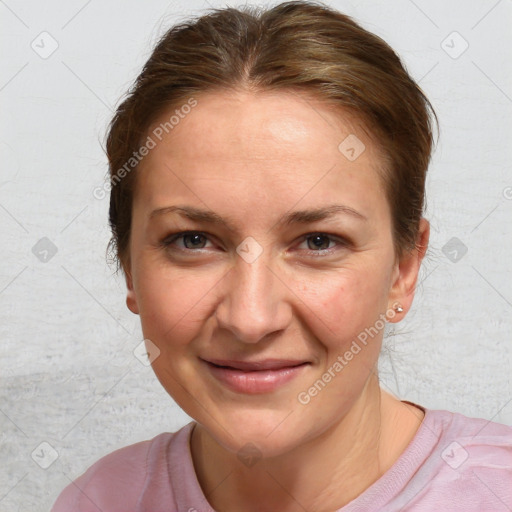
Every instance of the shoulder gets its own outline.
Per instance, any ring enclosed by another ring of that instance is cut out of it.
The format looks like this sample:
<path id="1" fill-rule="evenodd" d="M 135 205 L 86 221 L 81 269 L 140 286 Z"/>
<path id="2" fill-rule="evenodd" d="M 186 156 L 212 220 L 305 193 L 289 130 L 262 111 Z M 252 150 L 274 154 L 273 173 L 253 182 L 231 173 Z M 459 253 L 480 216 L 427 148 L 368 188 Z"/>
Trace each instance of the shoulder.
<path id="1" fill-rule="evenodd" d="M 512 427 L 507 425 L 480 418 L 469 417 L 462 414 L 443 410 L 429 410 L 426 418 L 427 424 L 438 436 L 438 442 L 437 447 L 440 451 L 441 457 L 449 467 L 461 467 L 465 465 L 475 467 L 480 465 L 501 464 L 503 468 L 512 471 Z"/>
<path id="2" fill-rule="evenodd" d="M 512 508 L 512 427 L 507 425 L 480 418 L 469 417 L 462 414 L 441 410 L 429 410 L 428 415 L 428 425 L 438 434 L 438 441 L 427 463 L 431 470 L 432 482 L 426 487 L 443 497 L 443 502 L 451 504 L 455 510 L 487 510 L 506 504 Z"/>
<path id="3" fill-rule="evenodd" d="M 466 444 L 473 444 L 494 446 L 498 447 L 505 446 L 511 447 L 512 435 L 512 426 L 507 425 L 476 417 L 469 417 L 459 413 L 442 410 L 428 410 L 428 423 L 432 427 L 439 433 L 440 439 L 447 438 L 456 438 L 465 440 Z"/>
<path id="4" fill-rule="evenodd" d="M 52 508 L 52 512 L 68 512 L 72 510 L 76 512 L 96 512 L 100 510 L 107 512 L 121 511 L 125 512 L 134 510 L 151 476 L 155 474 L 162 474 L 162 468 L 165 468 L 167 452 L 173 444 L 181 438 L 184 431 L 188 429 L 190 424 L 173 433 L 162 433 L 150 440 L 139 442 L 116 450 L 102 457 L 91 466 L 80 476 L 73 481 L 63 490 Z"/>

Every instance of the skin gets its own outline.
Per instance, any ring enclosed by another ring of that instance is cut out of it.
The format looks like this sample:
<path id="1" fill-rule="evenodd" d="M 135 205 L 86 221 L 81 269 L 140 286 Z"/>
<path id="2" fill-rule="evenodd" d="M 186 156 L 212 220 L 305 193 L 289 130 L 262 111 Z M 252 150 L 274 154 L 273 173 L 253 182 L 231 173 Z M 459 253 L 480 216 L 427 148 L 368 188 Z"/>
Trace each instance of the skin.
<path id="1" fill-rule="evenodd" d="M 393 249 L 391 215 L 378 172 L 384 161 L 369 133 L 355 116 L 340 113 L 312 98 L 290 92 L 264 93 L 242 91 L 195 95 L 198 105 L 145 157 L 138 168 L 129 256 L 124 262 L 129 310 L 140 315 L 143 333 L 161 351 L 151 365 L 164 388 L 196 423 L 191 439 L 191 452 L 198 480 L 211 506 L 219 512 L 248 511 L 293 511 L 328 512 L 346 505 L 389 469 L 411 441 L 423 418 L 423 412 L 380 389 L 376 368 L 383 334 L 381 329 L 306 406 L 297 400 L 299 393 L 308 390 L 365 329 L 375 324 L 380 315 L 387 314 L 390 322 L 400 321 L 411 307 L 420 264 L 428 245 L 429 223 L 421 219 L 417 249 L 407 253 L 398 261 Z M 296 378 L 271 393 L 250 395 L 229 390 L 209 373 L 199 358 L 258 360 L 270 358 L 302 360 L 311 362 Z M 331 204 L 347 205 L 367 217 L 364 221 L 346 214 L 306 224 L 280 226 L 277 219 L 291 211 L 322 207 Z M 233 223 L 233 232 L 223 226 L 189 220 L 174 212 L 150 217 L 152 210 L 173 205 L 188 205 L 213 211 Z M 351 133 L 365 144 L 365 150 L 352 162 L 337 147 Z M 248 237 L 254 237 L 263 252 L 249 264 L 235 250 Z M 237 454 L 247 442 L 255 445 L 262 457 L 250 467 L 239 460 Z M 179 238 L 166 247 L 161 242 L 182 231 L 198 231 L 206 235 L 198 240 Z M 319 231 L 333 237 L 320 239 L 320 249 L 311 239 Z M 171 111 L 163 113 L 150 130 L 169 118 Z M 392 306 L 399 302 L 404 312 L 393 314 Z"/>

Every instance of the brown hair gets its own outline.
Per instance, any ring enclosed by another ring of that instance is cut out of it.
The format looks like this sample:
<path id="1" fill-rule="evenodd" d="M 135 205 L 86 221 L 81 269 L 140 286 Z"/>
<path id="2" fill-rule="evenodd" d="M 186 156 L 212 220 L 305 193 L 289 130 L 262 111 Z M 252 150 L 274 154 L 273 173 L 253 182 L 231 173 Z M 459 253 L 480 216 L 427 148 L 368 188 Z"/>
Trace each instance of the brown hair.
<path id="1" fill-rule="evenodd" d="M 419 223 L 423 211 L 425 196 L 425 180 L 433 145 L 431 112 L 438 119 L 429 101 L 407 72 L 395 52 L 379 37 L 365 30 L 350 18 L 318 1 L 294 0 L 282 3 L 267 10 L 252 6 L 216 9 L 196 19 L 174 26 L 161 38 L 125 100 L 119 106 L 110 124 L 106 145 L 111 185 L 109 219 L 112 235 L 108 249 L 112 250 L 114 258 L 123 268 L 128 263 L 132 205 L 136 171 L 126 172 L 126 163 L 141 146 L 150 125 L 164 109 L 185 103 L 196 94 L 218 90 L 245 89 L 254 91 L 291 90 L 311 94 L 332 106 L 353 112 L 368 128 L 386 157 L 386 169 L 382 176 L 393 219 L 393 240 L 397 257 L 416 247 Z"/>

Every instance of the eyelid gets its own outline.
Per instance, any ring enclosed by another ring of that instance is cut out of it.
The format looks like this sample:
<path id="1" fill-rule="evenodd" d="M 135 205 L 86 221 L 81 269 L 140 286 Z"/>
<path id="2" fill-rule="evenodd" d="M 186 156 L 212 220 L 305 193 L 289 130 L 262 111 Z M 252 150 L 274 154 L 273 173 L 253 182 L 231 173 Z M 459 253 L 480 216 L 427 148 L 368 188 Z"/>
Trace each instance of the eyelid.
<path id="1" fill-rule="evenodd" d="M 347 247 L 351 245 L 350 241 L 344 237 L 325 232 L 311 232 L 301 236 L 301 243 L 305 241 L 309 238 L 316 236 L 320 236 L 325 237 L 337 243 L 337 247 L 333 247 L 328 249 L 321 250 L 317 250 L 307 249 L 305 251 L 316 256 L 324 254 L 331 254 L 335 250 Z"/>
<path id="2" fill-rule="evenodd" d="M 172 233 L 165 237 L 163 239 L 159 244 L 165 248 L 168 248 L 175 241 L 183 238 L 188 235 L 201 235 L 211 242 L 212 242 L 211 237 L 213 236 L 203 231 L 189 230 Z M 205 250 L 207 248 L 202 248 L 190 249 L 178 247 L 176 249 L 185 252 L 196 252 L 201 250 Z"/>
<path id="3" fill-rule="evenodd" d="M 331 248 L 318 250 L 310 249 L 304 249 L 305 252 L 316 257 L 320 257 L 323 255 L 330 255 L 334 251 L 351 246 L 351 241 L 344 237 L 326 232 L 315 231 L 306 233 L 299 238 L 299 244 L 300 244 L 315 236 L 320 236 L 325 237 L 337 244 L 336 246 Z M 174 241 L 181 239 L 188 235 L 202 235 L 209 241 L 214 244 L 213 235 L 203 231 L 189 230 L 174 232 L 165 237 L 159 244 L 165 249 L 168 249 Z M 193 253 L 208 250 L 208 248 L 193 248 L 191 249 L 176 247 L 176 250 L 188 253 Z"/>

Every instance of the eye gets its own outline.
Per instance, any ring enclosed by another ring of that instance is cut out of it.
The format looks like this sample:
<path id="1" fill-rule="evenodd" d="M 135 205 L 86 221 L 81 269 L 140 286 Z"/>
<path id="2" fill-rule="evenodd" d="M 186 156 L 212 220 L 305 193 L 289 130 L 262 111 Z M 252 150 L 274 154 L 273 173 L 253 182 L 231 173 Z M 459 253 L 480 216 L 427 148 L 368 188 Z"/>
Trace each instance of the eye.
<path id="1" fill-rule="evenodd" d="M 337 247 L 332 247 L 333 243 L 337 244 L 338 248 L 346 247 L 350 244 L 346 240 L 324 233 L 312 233 L 304 236 L 303 240 L 307 245 L 307 251 L 312 254 L 321 256 L 325 253 L 331 254 Z"/>
<path id="2" fill-rule="evenodd" d="M 182 232 L 171 235 L 167 237 L 161 242 L 163 247 L 167 248 L 171 248 L 178 240 L 182 240 L 182 245 L 178 244 L 177 249 L 185 251 L 189 250 L 188 251 L 196 249 L 205 249 L 205 244 L 208 240 L 208 238 L 204 233 L 200 232 L 192 231 L 187 232 Z"/>
<path id="3" fill-rule="evenodd" d="M 206 245 L 210 240 L 205 233 L 197 231 L 188 231 L 171 234 L 161 241 L 161 245 L 167 250 L 175 250 L 192 253 L 202 249 L 209 249 Z M 343 238 L 324 233 L 312 233 L 303 236 L 301 245 L 305 243 L 307 244 L 306 252 L 314 256 L 322 256 L 331 254 L 338 249 L 349 246 L 349 242 Z M 299 249 L 302 249 L 299 245 Z"/>

